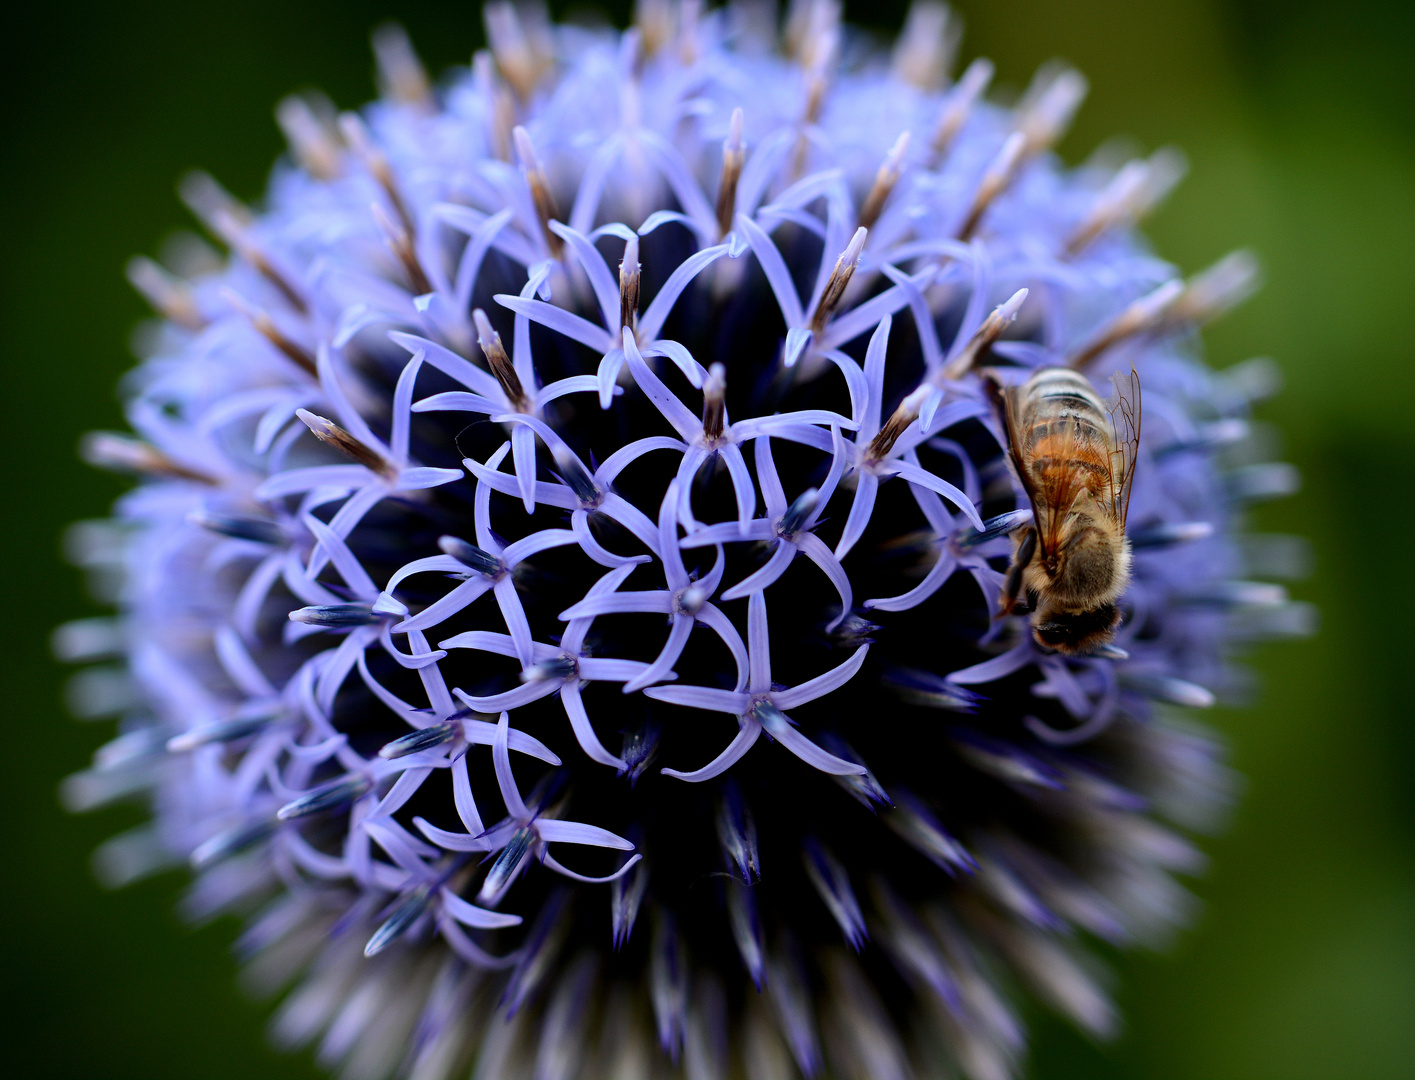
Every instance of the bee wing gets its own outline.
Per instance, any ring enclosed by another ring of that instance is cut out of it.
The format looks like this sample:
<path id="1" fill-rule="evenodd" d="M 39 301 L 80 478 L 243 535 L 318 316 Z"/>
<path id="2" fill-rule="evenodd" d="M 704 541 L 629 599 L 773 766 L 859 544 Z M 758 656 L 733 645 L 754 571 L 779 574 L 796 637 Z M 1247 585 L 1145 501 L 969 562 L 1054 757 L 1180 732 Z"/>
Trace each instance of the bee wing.
<path id="1" fill-rule="evenodd" d="M 1064 541 L 1063 530 L 1078 500 L 1088 493 L 1088 474 L 1075 463 L 1088 457 L 1088 444 L 1081 438 L 1078 426 L 1068 425 L 1058 432 L 1054 424 L 1048 439 L 1047 456 L 1054 459 L 1054 463 L 1041 474 L 1038 497 L 1034 497 L 1034 510 L 1042 551 L 1049 556 L 1057 554 Z"/>
<path id="2" fill-rule="evenodd" d="M 1025 458 L 1020 441 L 1020 401 L 1021 387 L 1003 385 L 994 372 L 989 371 L 986 376 L 985 385 L 995 408 L 1001 417 L 1007 441 L 1008 456 L 1014 473 L 1022 485 L 1033 512 L 1034 523 L 1040 526 L 1038 515 L 1041 506 L 1034 480 L 1025 464 Z"/>
<path id="3" fill-rule="evenodd" d="M 1112 380 L 1116 390 L 1115 402 L 1110 411 L 1113 442 L 1111 450 L 1111 495 L 1112 517 L 1124 528 L 1128 515 L 1128 508 L 1133 485 L 1134 472 L 1137 461 L 1141 426 L 1141 389 L 1138 374 L 1132 366 L 1128 380 L 1117 373 Z"/>
<path id="4" fill-rule="evenodd" d="M 1008 453 L 1013 469 L 1027 496 L 1033 513 L 1033 522 L 1039 545 L 1045 555 L 1055 554 L 1061 542 L 1061 529 L 1074 502 L 1084 490 L 1084 478 L 1079 470 L 1068 470 L 1058 476 L 1055 469 L 1043 478 L 1030 468 L 1023 434 L 1022 407 L 1023 388 L 1019 386 L 1003 386 L 992 377 L 987 386 L 1003 418 L 1008 444 Z M 1064 459 L 1075 455 L 1066 454 Z"/>

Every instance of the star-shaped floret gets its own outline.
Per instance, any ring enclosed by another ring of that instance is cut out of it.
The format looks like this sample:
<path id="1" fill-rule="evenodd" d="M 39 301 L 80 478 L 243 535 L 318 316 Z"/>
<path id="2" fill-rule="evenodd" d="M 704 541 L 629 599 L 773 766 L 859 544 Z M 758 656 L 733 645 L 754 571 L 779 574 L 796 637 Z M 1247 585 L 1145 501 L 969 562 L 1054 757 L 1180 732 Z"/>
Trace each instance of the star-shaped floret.
<path id="1" fill-rule="evenodd" d="M 711 525 L 691 533 L 680 542 L 684 548 L 742 540 L 757 540 L 776 544 L 775 550 L 762 567 L 723 593 L 723 600 L 736 599 L 765 589 L 782 575 L 798 553 L 803 553 L 822 569 L 835 587 L 841 601 L 841 612 L 827 627 L 831 631 L 845 619 L 853 604 L 852 586 L 838 559 L 813 531 L 841 477 L 845 462 L 844 442 L 837 428 L 831 428 L 834 450 L 829 471 L 821 489 L 809 488 L 788 505 L 772 456 L 769 436 L 757 438 L 755 449 L 758 476 L 767 510 L 767 517 L 751 520 L 744 528 L 737 523 Z"/>
<path id="2" fill-rule="evenodd" d="M 603 877 L 590 877 L 570 870 L 548 853 L 549 843 L 568 843 L 630 851 L 634 849 L 633 843 L 601 827 L 544 816 L 545 806 L 528 806 L 520 791 L 511 768 L 508 739 L 509 715 L 501 713 L 493 746 L 493 758 L 499 789 L 507 810 L 507 818 L 490 828 L 482 828 L 469 786 L 454 773 L 458 809 L 469 832 L 461 835 L 436 828 L 420 817 L 414 823 L 431 840 L 447 850 L 499 852 L 477 896 L 482 903 L 495 904 L 527 864 L 527 855 L 536 855 L 545 866 L 573 880 L 591 883 L 614 882 L 639 862 L 643 855 L 635 853 L 614 873 Z"/>
<path id="3" fill-rule="evenodd" d="M 533 367 L 529 320 L 522 312 L 515 315 L 513 348 L 510 357 L 484 312 L 478 309 L 472 313 L 478 341 L 491 373 L 485 372 L 443 346 L 410 334 L 390 333 L 391 340 L 412 352 L 422 351 L 431 365 L 468 387 L 470 391 L 449 391 L 428 397 L 412 405 L 413 412 L 452 411 L 484 414 L 510 428 L 513 461 L 520 495 L 529 514 L 535 510 L 535 432 L 530 428 L 510 422 L 516 416 L 528 416 L 544 422 L 546 405 L 572 393 L 596 392 L 598 384 L 593 375 L 572 376 L 541 387 Z M 552 267 L 548 262 L 534 267 L 520 297 L 529 301 L 543 285 Z"/>
<path id="4" fill-rule="evenodd" d="M 864 766 L 829 754 L 799 732 L 785 712 L 835 691 L 857 673 L 867 656 L 869 645 L 863 645 L 846 661 L 829 672 L 794 687 L 775 690 L 771 675 L 766 601 L 762 590 L 752 593 L 749 605 L 748 645 L 750 674 L 746 690 L 728 690 L 696 686 L 652 686 L 644 691 L 649 697 L 697 709 L 727 713 L 736 716 L 740 730 L 729 746 L 706 767 L 686 772 L 669 768 L 661 769 L 664 774 L 692 782 L 706 781 L 722 774 L 744 756 L 764 731 L 811 767 L 832 775 L 862 775 L 867 771 Z"/>
<path id="5" fill-rule="evenodd" d="M 852 427 L 852 421 L 828 410 L 804 410 L 747 420 L 736 424 L 729 423 L 725 404 L 726 372 L 722 365 L 714 364 L 703 387 L 704 403 L 700 422 L 648 367 L 631 334 L 626 331 L 623 338 L 625 354 L 635 383 L 679 434 L 679 440 L 660 437 L 644 438 L 621 449 L 611 459 L 619 469 L 641 454 L 657 449 L 677 449 L 683 456 L 676 478 L 680 498 L 679 519 L 690 531 L 700 527 L 693 516 L 689 496 L 694 478 L 705 464 L 719 456 L 730 474 L 735 490 L 741 536 L 745 536 L 755 505 L 755 492 L 740 446 L 765 435 L 798 432 L 820 423 Z"/>
<path id="6" fill-rule="evenodd" d="M 583 653 L 585 637 L 594 618 L 584 617 L 571 620 L 558 648 L 535 642 L 534 663 L 522 671 L 523 686 L 501 693 L 477 698 L 457 688 L 453 691 L 466 706 L 482 713 L 514 709 L 557 693 L 581 747 L 593 760 L 627 772 L 628 764 L 604 748 L 591 724 L 580 695 L 583 681 L 629 682 L 642 676 L 651 667 L 643 662 L 590 656 Z M 454 636 L 441 644 L 446 648 L 468 648 L 510 656 L 517 655 L 514 643 L 504 635 L 480 631 L 472 631 Z M 587 599 L 611 592 L 634 570 L 632 564 L 607 573 L 587 592 Z M 662 677 L 675 677 L 671 671 Z"/>
<path id="7" fill-rule="evenodd" d="M 701 386 L 707 373 L 681 343 L 657 337 L 677 298 L 700 272 L 728 251 L 723 245 L 697 252 L 674 271 L 641 319 L 638 314 L 640 271 L 638 234 L 619 222 L 606 225 L 587 235 L 553 220 L 548 228 L 565 242 L 585 273 L 600 308 L 603 325 L 598 325 L 557 305 L 528 295 L 497 294 L 498 304 L 603 354 L 595 378 L 602 408 L 608 408 L 613 398 L 617 379 L 626 357 L 620 336 L 627 329 L 644 355 L 664 357 L 676 365 L 696 388 Z M 625 240 L 625 253 L 616 284 L 609 266 L 592 241 L 607 234 Z"/>
<path id="8" fill-rule="evenodd" d="M 653 554 L 657 555 L 657 529 L 645 514 L 611 489 L 611 482 L 626 461 L 620 454 L 613 455 L 592 473 L 562 439 L 546 424 L 530 416 L 520 415 L 493 419 L 508 419 L 539 436 L 550 449 L 564 483 L 534 482 L 536 501 L 571 511 L 571 527 L 583 551 L 598 564 L 611 568 L 648 561 L 651 555 L 619 556 L 607 550 L 596 540 L 589 525 L 591 515 L 602 515 L 616 522 L 638 538 Z M 516 495 L 518 482 L 495 469 L 505 455 L 500 453 L 483 464 L 465 458 L 463 463 L 480 483 L 505 494 Z"/>
<path id="9" fill-rule="evenodd" d="M 880 483 L 898 475 L 917 490 L 921 488 L 942 495 L 960 509 L 976 527 L 983 527 L 972 497 L 955 485 L 939 478 L 918 463 L 917 447 L 927 439 L 916 414 L 903 426 L 882 431 L 881 419 L 886 355 L 893 317 L 885 315 L 869 341 L 864 371 L 868 389 L 863 418 L 853 437 L 835 442 L 819 429 L 794 430 L 783 433 L 783 437 L 808 444 L 832 453 L 838 444 L 849 471 L 845 479 L 854 481 L 855 493 L 848 517 L 835 551 L 836 559 L 843 559 L 859 539 L 871 519 Z M 988 406 L 980 401 L 966 400 L 953 403 L 937 415 L 935 426 L 942 428 L 967 418 L 988 415 Z"/>
<path id="10" fill-rule="evenodd" d="M 421 631 L 445 621 L 490 590 L 495 596 L 524 667 L 533 661 L 532 634 L 512 576 L 516 566 L 537 553 L 556 547 L 580 543 L 580 534 L 568 529 L 544 529 L 503 547 L 490 528 L 490 486 L 479 480 L 474 498 L 475 545 L 456 537 L 443 536 L 438 543 L 444 554 L 415 560 L 397 570 L 373 606 L 376 613 L 406 614 L 407 608 L 392 595 L 401 583 L 412 574 L 439 571 L 464 578 L 457 587 L 415 615 L 408 616 L 391 628 L 393 632 Z M 491 470 L 504 459 L 511 445 L 503 444 L 487 462 Z"/>
<path id="11" fill-rule="evenodd" d="M 669 616 L 671 625 L 668 638 L 659 655 L 646 671 L 624 685 L 624 693 L 630 693 L 667 678 L 686 645 L 692 629 L 699 622 L 716 632 L 731 652 L 737 665 L 739 690 L 747 685 L 748 653 L 731 621 L 710 600 L 720 584 L 725 565 L 724 553 L 719 546 L 717 562 L 705 578 L 693 581 L 684 567 L 678 540 L 678 493 L 676 480 L 671 482 L 661 507 L 659 520 L 660 548 L 667 587 L 661 590 L 626 592 L 606 592 L 587 597 L 560 614 L 562 619 L 570 620 L 624 613 L 650 613 Z"/>
<path id="12" fill-rule="evenodd" d="M 345 538 L 373 507 L 392 494 L 440 486 L 462 478 L 462 470 L 417 466 L 409 458 L 409 418 L 413 388 L 425 357 L 423 353 L 414 354 L 401 373 L 393 394 L 390 438 L 387 445 L 377 438 L 349 401 L 338 381 L 330 348 L 321 345 L 318 362 L 321 386 L 339 419 L 340 424 L 302 409 L 296 413 L 317 438 L 354 460 L 355 464 L 318 466 L 288 470 L 273 475 L 256 489 L 256 498 L 270 501 L 291 495 L 309 493 L 301 506 L 306 512 L 340 497 L 346 500 L 328 524 L 334 535 Z M 307 573 L 313 579 L 330 559 L 328 546 L 320 541 L 311 553 Z"/>
<path id="13" fill-rule="evenodd" d="M 365 569 L 333 527 L 307 513 L 301 518 L 343 579 L 346 592 L 354 599 L 350 602 L 314 580 L 291 550 L 284 579 L 293 593 L 308 605 L 290 612 L 286 639 L 292 641 L 312 633 L 348 631 L 341 643 L 321 660 L 315 694 L 319 710 L 328 715 L 339 688 L 369 645 L 378 640 L 390 656 L 404 668 L 423 668 L 447 655 L 441 651 L 427 651 L 425 639 L 420 638 L 412 644 L 423 651 L 409 655 L 398 650 L 391 641 L 391 617 L 407 612 L 401 606 L 392 609 L 376 607 L 382 598 Z"/>

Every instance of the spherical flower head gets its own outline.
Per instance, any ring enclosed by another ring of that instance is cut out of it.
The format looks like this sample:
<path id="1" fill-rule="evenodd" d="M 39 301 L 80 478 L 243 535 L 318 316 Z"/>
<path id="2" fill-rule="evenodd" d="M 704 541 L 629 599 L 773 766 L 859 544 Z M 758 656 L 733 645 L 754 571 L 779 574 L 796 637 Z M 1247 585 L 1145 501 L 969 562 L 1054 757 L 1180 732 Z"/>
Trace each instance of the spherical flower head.
<path id="1" fill-rule="evenodd" d="M 856 1076 L 1016 1076 L 1026 1055 L 1017 997 L 1029 992 L 1099 1037 L 1119 1024 L 1085 944 L 1161 942 L 1191 906 L 1175 877 L 1202 865 L 1185 833 L 1212 823 L 1228 792 L 1220 751 L 1179 716 L 1243 685 L 1232 654 L 1255 637 L 1300 633 L 1311 616 L 1257 575 L 1264 547 L 1239 537 L 1245 503 L 1290 489 L 1291 471 L 1245 452 L 1248 408 L 1272 383 L 1260 363 L 1215 375 L 1198 360 L 1195 328 L 1245 295 L 1255 275 L 1242 254 L 1185 283 L 1147 248 L 1134 227 L 1183 171 L 1176 154 L 1068 170 L 1050 152 L 1086 92 L 1076 71 L 1047 67 L 1013 108 L 990 103 L 986 60 L 952 74 L 956 29 L 943 5 L 921 0 L 891 54 L 842 25 L 830 0 L 794 2 L 780 28 L 757 7 L 644 0 L 629 31 L 553 26 L 537 7 L 486 6 L 488 50 L 435 87 L 396 28 L 374 36 L 383 96 L 358 114 L 293 97 L 277 111 L 291 144 L 258 211 L 197 176 L 183 195 L 229 255 L 166 268 L 137 259 L 130 276 L 163 315 L 127 399 L 134 436 L 92 436 L 88 456 L 142 476 L 110 521 L 80 527 L 74 549 L 122 610 L 120 621 L 70 624 L 57 640 L 69 658 L 122 657 L 78 677 L 79 710 L 124 713 L 122 735 L 64 788 L 75 808 L 149 789 L 154 821 L 102 848 L 98 869 L 116 883 L 182 859 L 196 869 L 187 914 L 248 913 L 238 949 L 270 990 L 293 984 L 273 1021 L 276 1038 L 364 1076 Z M 1055 562 L 1102 496 L 1114 533 L 1115 629 L 1104 599 L 1062 613 L 1106 616 L 1083 646 L 1051 648 L 1063 588 L 1020 573 L 1036 549 Z"/>

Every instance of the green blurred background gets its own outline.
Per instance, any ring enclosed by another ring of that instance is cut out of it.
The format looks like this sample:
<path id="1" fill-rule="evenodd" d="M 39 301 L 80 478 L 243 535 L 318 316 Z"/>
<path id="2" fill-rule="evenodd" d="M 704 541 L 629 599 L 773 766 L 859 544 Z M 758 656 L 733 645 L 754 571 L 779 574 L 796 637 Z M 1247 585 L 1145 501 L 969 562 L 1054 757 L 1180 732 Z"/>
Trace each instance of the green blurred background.
<path id="1" fill-rule="evenodd" d="M 959 0 L 967 27 L 963 54 L 994 57 L 1002 84 L 1023 85 L 1039 62 L 1061 55 L 1090 76 L 1092 93 L 1062 151 L 1074 163 L 1112 134 L 1130 135 L 1141 148 L 1177 143 L 1191 159 L 1191 174 L 1148 229 L 1161 252 L 1191 272 L 1237 245 L 1255 248 L 1268 270 L 1265 290 L 1206 334 L 1217 367 L 1263 352 L 1282 362 L 1288 388 L 1262 411 L 1307 479 L 1301 496 L 1258 508 L 1258 527 L 1310 537 L 1317 571 L 1293 592 L 1321 606 L 1323 629 L 1314 640 L 1266 646 L 1253 656 L 1265 688 L 1255 708 L 1213 714 L 1248 782 L 1244 800 L 1196 890 L 1206 903 L 1199 925 L 1167 955 L 1124 958 L 1118 992 L 1129 1026 L 1115 1045 L 1100 1047 L 1037 1014 L 1033 1075 L 1048 1078 L 1367 1078 L 1415 1076 L 1415 739 L 1405 662 L 1412 586 L 1398 577 L 1414 530 L 1410 411 L 1415 402 L 1415 6 L 1368 0 L 1155 0 L 1144 5 L 1113 0 Z M 10 1075 L 68 1077 L 299 1077 L 315 1075 L 309 1060 L 268 1051 L 261 1026 L 267 1009 L 236 989 L 230 921 L 189 932 L 172 912 L 182 877 L 171 873 L 111 895 L 96 886 L 86 860 L 99 841 L 143 818 L 136 806 L 75 818 L 58 809 L 55 786 L 111 734 L 111 725 L 70 720 L 60 700 L 64 671 L 47 656 L 47 635 L 56 622 L 98 611 L 59 554 L 59 530 L 72 519 L 100 516 L 123 484 L 77 463 L 79 433 L 121 423 L 114 384 L 131 363 L 126 339 L 145 308 L 123 281 L 123 262 L 189 222 L 173 193 L 178 175 L 205 166 L 243 198 L 256 198 L 282 143 L 270 113 L 277 98 L 315 86 L 349 107 L 373 93 L 367 32 L 389 16 L 403 21 L 433 71 L 466 61 L 481 35 L 477 4 L 344 0 L 183 4 L 130 0 L 104 5 L 31 4 L 6 18 L 3 204 L 3 452 L 17 496 L 3 526 L 9 600 L 3 670 L 9 767 L 3 773 L 4 982 L 16 996 L 3 1011 Z M 846 3 L 853 20 L 898 25 L 902 4 Z"/>

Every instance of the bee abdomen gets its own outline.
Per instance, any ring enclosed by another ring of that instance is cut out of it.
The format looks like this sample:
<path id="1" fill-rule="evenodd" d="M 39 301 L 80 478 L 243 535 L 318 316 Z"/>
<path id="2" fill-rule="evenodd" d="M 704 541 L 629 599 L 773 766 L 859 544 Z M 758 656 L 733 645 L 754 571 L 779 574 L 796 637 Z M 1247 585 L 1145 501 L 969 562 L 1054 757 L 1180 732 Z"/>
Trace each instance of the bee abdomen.
<path id="1" fill-rule="evenodd" d="M 1107 414 L 1104 404 L 1085 377 L 1074 371 L 1062 368 L 1047 368 L 1036 372 L 1026 384 L 1025 398 L 1029 406 L 1051 417 L 1069 414 L 1103 425 Z"/>

